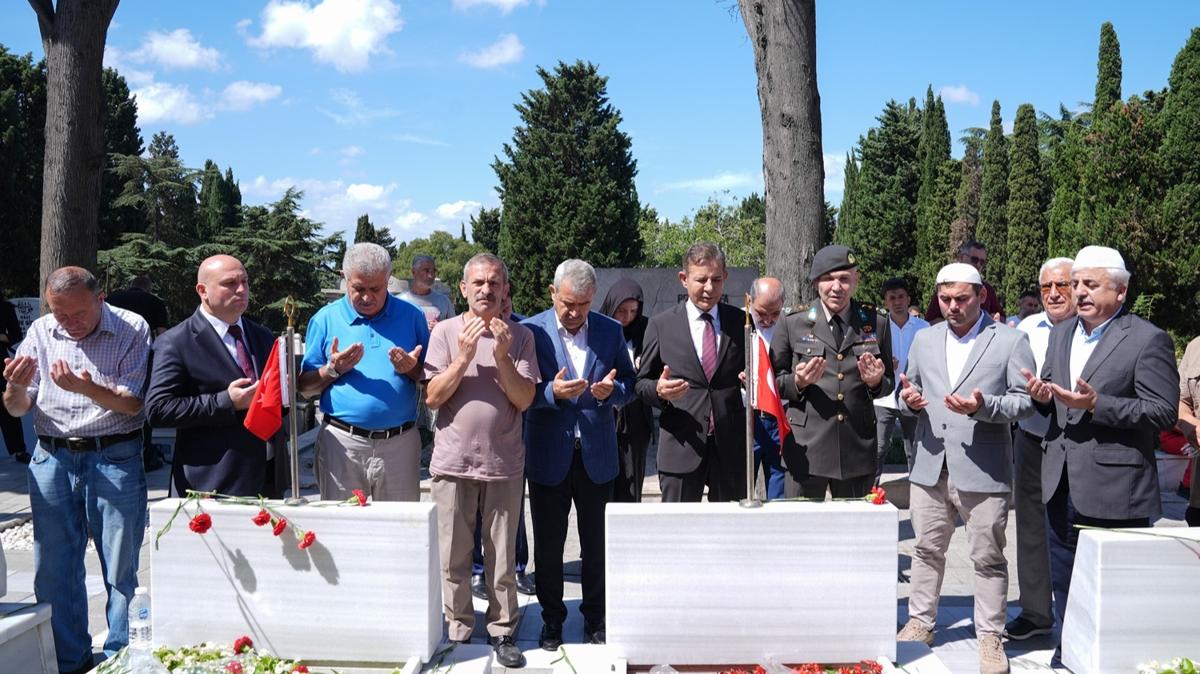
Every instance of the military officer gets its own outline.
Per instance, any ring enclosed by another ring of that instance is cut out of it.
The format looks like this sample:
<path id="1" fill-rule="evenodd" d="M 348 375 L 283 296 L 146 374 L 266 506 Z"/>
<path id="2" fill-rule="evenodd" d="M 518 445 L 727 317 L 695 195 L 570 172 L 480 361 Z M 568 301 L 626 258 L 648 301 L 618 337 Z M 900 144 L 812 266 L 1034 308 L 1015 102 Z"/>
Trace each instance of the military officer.
<path id="1" fill-rule="evenodd" d="M 794 440 L 785 444 L 784 455 L 789 471 L 789 495 L 823 499 L 828 489 L 835 498 L 864 496 L 874 481 L 876 462 L 876 426 L 873 399 L 889 394 L 895 387 L 889 323 L 886 313 L 851 299 L 860 279 L 854 254 L 848 247 L 832 244 L 816 252 L 808 276 L 820 299 L 812 307 L 800 306 L 777 325 L 771 344 L 772 360 L 781 396 L 790 403 L 787 415 Z"/>

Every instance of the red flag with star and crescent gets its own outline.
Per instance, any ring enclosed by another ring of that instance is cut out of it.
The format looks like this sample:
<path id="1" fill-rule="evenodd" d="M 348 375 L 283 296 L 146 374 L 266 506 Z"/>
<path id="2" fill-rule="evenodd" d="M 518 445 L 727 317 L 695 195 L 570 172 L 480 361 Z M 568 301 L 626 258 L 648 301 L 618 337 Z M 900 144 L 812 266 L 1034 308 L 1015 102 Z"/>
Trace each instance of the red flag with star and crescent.
<path id="1" fill-rule="evenodd" d="M 779 428 L 780 452 L 782 454 L 784 438 L 791 432 L 781 397 L 777 389 L 775 378 L 766 343 L 761 334 L 756 332 L 757 348 L 755 352 L 755 384 L 752 405 L 754 409 L 774 417 Z"/>

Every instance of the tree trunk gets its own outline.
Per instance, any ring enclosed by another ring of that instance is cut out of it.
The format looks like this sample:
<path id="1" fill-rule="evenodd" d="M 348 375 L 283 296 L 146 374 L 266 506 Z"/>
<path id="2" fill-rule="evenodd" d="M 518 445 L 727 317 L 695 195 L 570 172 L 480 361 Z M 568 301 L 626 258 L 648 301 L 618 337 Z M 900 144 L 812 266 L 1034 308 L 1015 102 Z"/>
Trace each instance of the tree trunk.
<path id="1" fill-rule="evenodd" d="M 106 165 L 104 136 L 105 106 L 102 78 L 103 54 L 107 31 L 119 0 L 58 0 L 56 9 L 48 0 L 28 0 L 37 15 L 47 66 L 47 97 L 40 269 L 41 287 L 50 272 L 65 265 L 77 265 L 95 271 L 102 170 Z"/>
<path id="2" fill-rule="evenodd" d="M 807 281 L 807 272 L 820 241 L 824 215 L 824 178 L 820 107 L 816 68 L 815 0 L 739 0 L 739 7 L 753 46 L 763 129 L 763 163 L 766 205 L 766 251 L 767 273 L 782 280 L 789 306 L 811 301 L 814 289 Z"/>

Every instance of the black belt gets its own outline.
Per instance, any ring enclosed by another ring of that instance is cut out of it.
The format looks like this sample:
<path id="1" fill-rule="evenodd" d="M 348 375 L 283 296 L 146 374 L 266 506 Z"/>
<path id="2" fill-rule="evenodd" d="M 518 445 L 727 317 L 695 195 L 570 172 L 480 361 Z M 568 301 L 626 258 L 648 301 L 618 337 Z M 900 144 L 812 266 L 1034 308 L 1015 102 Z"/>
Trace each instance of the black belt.
<path id="1" fill-rule="evenodd" d="M 97 451 L 112 445 L 140 438 L 143 431 L 139 429 L 127 433 L 94 437 L 55 437 L 39 435 L 38 439 L 55 448 L 65 448 L 75 452 Z"/>
<path id="2" fill-rule="evenodd" d="M 408 431 L 415 425 L 414 421 L 407 422 L 400 426 L 388 429 L 378 430 L 372 430 L 354 426 L 332 416 L 328 415 L 325 418 L 329 425 L 349 433 L 352 435 L 369 439 L 387 439 L 401 434 Z"/>

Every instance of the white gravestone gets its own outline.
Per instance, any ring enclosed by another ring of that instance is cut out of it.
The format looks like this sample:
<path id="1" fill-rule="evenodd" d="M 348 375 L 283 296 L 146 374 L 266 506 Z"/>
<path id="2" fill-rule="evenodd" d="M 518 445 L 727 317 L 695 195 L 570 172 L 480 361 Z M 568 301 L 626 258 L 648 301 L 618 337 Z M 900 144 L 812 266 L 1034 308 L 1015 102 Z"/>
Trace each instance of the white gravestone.
<path id="1" fill-rule="evenodd" d="M 734 503 L 654 504 L 608 504 L 606 515 L 607 641 L 616 654 L 632 664 L 723 664 L 760 662 L 769 655 L 786 664 L 810 662 L 844 663 L 881 657 L 896 658 L 898 511 L 892 506 L 838 500 L 834 502 L 772 502 L 750 510 Z"/>
<path id="2" fill-rule="evenodd" d="M 297 538 L 290 530 L 275 538 L 269 524 L 259 528 L 250 519 L 259 511 L 256 506 L 223 504 L 205 500 L 202 507 L 212 518 L 212 529 L 202 535 L 190 531 L 188 521 L 197 512 L 195 503 L 189 503 L 153 552 L 152 575 L 153 627 L 156 644 L 175 647 L 203 642 L 229 643 L 242 634 L 251 636 L 257 646 L 286 657 L 320 663 L 397 665 L 414 657 L 428 662 L 442 636 L 440 569 L 433 503 L 372 503 L 367 506 L 273 506 L 284 518 L 316 534 L 316 543 L 306 550 L 297 549 Z M 151 535 L 156 535 L 175 509 L 180 500 L 168 499 L 151 506 Z"/>
<path id="3" fill-rule="evenodd" d="M 1165 662 L 1175 657 L 1188 657 L 1200 661 L 1200 639 L 1195 624 L 1192 604 L 1200 594 L 1200 528 L 1172 528 L 1131 529 L 1151 533 L 1155 536 L 1117 531 L 1084 530 L 1080 532 L 1062 634 L 1064 664 L 1076 674 L 1136 673 L 1139 664 L 1154 660 Z"/>

